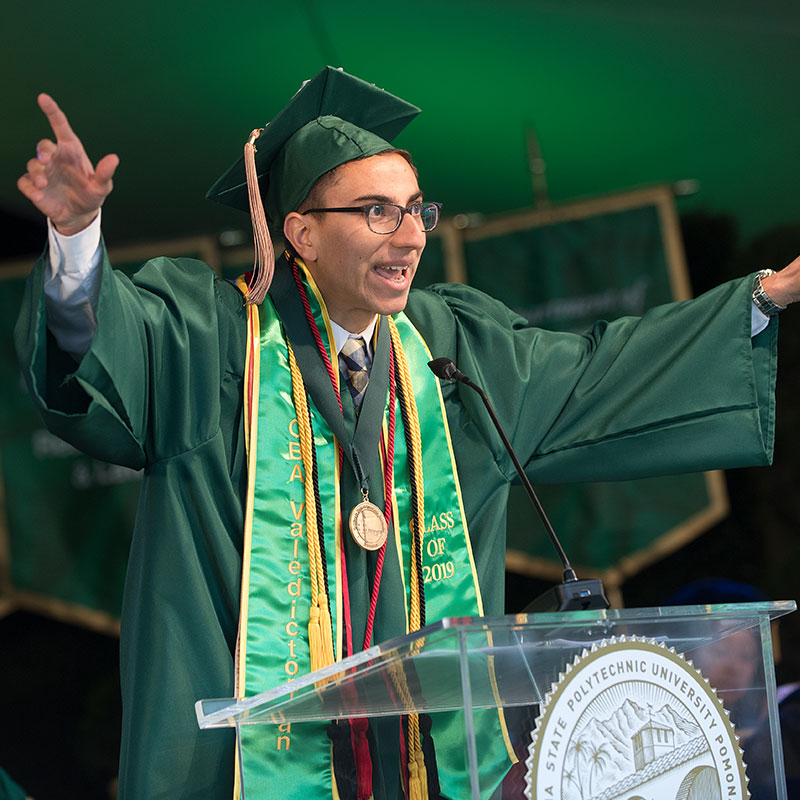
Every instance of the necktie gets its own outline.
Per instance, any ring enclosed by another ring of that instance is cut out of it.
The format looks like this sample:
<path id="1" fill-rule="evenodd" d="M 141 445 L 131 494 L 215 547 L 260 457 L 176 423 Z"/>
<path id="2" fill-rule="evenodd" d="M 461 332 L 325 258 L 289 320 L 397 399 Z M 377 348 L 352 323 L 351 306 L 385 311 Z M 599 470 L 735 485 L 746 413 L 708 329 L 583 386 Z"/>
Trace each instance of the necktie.
<path id="1" fill-rule="evenodd" d="M 346 341 L 340 353 L 340 361 L 346 376 L 347 382 L 355 407 L 360 409 L 369 379 L 370 360 L 367 352 L 365 340 L 359 336 L 351 336 Z"/>

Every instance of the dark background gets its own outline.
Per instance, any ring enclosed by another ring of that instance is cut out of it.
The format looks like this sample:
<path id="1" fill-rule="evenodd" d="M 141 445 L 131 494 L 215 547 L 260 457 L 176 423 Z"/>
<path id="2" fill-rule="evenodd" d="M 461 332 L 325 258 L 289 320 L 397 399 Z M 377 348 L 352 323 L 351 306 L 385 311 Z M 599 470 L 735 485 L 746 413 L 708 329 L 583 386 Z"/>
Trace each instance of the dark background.
<path id="1" fill-rule="evenodd" d="M 104 230 L 110 246 L 247 227 L 246 218 L 202 200 L 205 190 L 238 155 L 249 130 L 270 118 L 301 83 L 327 62 L 345 68 L 416 103 L 425 111 L 397 142 L 413 151 L 428 198 L 444 201 L 446 212 L 492 214 L 532 205 L 524 134 L 535 126 L 546 165 L 550 198 L 556 202 L 653 182 L 695 179 L 697 192 L 678 200 L 694 292 L 762 266 L 781 266 L 800 253 L 800 215 L 796 198 L 800 10 L 795 2 L 573 2 L 447 0 L 425 5 L 301 2 L 279 6 L 250 0 L 232 4 L 145 1 L 118 7 L 90 0 L 79 5 L 15 2 L 5 5 L 0 40 L 4 121 L 0 134 L 0 261 L 35 254 L 43 245 L 43 225 L 13 186 L 47 127 L 34 102 L 37 91 L 50 91 L 64 107 L 94 159 L 112 150 L 122 156 L 116 187 L 104 210 Z M 119 746 L 118 640 L 19 610 L 0 620 L 0 765 L 37 798 L 107 798 Z M 775 465 L 727 472 L 732 515 L 692 543 L 631 579 L 622 587 L 626 606 L 658 606 L 680 585 L 711 574 L 746 581 L 774 599 L 795 599 L 800 558 L 799 448 L 800 316 L 796 310 L 781 316 Z M 799 624 L 790 616 L 781 624 L 782 656 L 778 681 L 800 680 Z M 517 611 L 548 585 L 509 574 L 507 609 Z"/>
<path id="2" fill-rule="evenodd" d="M 207 187 L 237 158 L 250 131 L 268 121 L 300 85 L 327 63 L 347 70 L 418 105 L 424 111 L 397 141 L 415 155 L 428 199 L 443 201 L 447 212 L 502 212 L 530 205 L 532 199 L 525 145 L 526 128 L 535 127 L 546 163 L 551 199 L 561 201 L 653 182 L 699 179 L 701 193 L 682 202 L 682 210 L 702 206 L 733 213 L 745 237 L 796 219 L 796 184 L 800 11 L 794 0 L 729 0 L 724 4 L 705 0 L 570 0 L 440 0 L 419 6 L 310 0 L 279 4 L 267 1 L 149 0 L 113 5 L 97 0 L 71 4 L 14 0 L 4 3 L 0 42 L 3 122 L 0 155 L 0 206 L 30 217 L 31 211 L 14 184 L 47 126 L 34 101 L 38 91 L 49 91 L 61 104 L 95 160 L 111 150 L 121 157 L 116 190 L 107 203 L 104 227 L 110 246 L 245 225 L 241 215 L 202 200 Z"/>

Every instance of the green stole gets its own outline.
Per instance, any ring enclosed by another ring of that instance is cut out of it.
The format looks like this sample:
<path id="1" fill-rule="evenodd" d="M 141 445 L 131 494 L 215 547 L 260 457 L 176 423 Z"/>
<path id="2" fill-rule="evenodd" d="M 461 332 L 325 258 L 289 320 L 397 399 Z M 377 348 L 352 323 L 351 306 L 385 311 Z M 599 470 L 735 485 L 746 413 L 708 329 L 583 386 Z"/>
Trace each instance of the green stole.
<path id="1" fill-rule="evenodd" d="M 343 592 L 341 548 L 345 549 L 354 649 L 362 647 L 376 555 L 360 549 L 342 523 L 361 496 L 347 448 L 361 448 L 361 463 L 369 474 L 369 500 L 383 508 L 383 478 L 376 437 L 385 436 L 388 411 L 388 322 L 380 319 L 371 376 L 357 424 L 349 392 L 341 391 L 344 420 L 288 268 L 279 264 L 269 296 L 257 310 L 250 306 L 246 388 L 245 393 L 249 480 L 244 543 L 241 610 L 237 654 L 237 697 L 251 696 L 311 671 L 307 630 L 310 604 L 310 584 L 304 510 L 304 475 L 287 350 L 290 341 L 308 391 L 323 513 L 334 649 L 337 660 L 343 657 Z M 423 541 L 423 566 L 427 620 L 484 614 L 439 382 L 425 365 L 432 357 L 418 332 L 403 313 L 393 317 L 409 364 L 414 395 L 420 410 L 426 528 Z M 287 723 L 275 726 L 246 726 L 241 729 L 245 798 L 338 798 L 332 775 L 331 748 L 324 723 Z M 411 512 L 405 439 L 398 407 L 394 443 L 394 524 L 390 528 L 375 621 L 375 643 L 409 632 Z M 432 716 L 441 788 L 446 797 L 467 797 L 470 788 L 464 766 L 463 721 L 457 713 Z M 372 720 L 373 784 L 375 798 L 399 796 L 398 720 Z M 478 748 L 489 774 L 502 776 L 513 758 L 502 717 L 489 710 L 483 725 L 476 719 L 476 730 L 484 732 Z M 338 378 L 338 359 L 324 302 L 312 279 L 301 265 L 313 316 Z M 338 469 L 337 438 L 346 452 L 341 476 Z M 364 441 L 374 436 L 374 452 L 364 458 Z M 240 791 L 238 769 L 234 797 Z"/>

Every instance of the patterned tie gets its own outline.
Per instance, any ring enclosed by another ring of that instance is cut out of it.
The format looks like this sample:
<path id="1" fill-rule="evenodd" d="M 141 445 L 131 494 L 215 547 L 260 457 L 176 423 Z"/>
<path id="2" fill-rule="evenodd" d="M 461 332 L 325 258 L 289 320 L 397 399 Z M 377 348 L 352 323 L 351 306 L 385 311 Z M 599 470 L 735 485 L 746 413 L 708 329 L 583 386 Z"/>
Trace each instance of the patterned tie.
<path id="1" fill-rule="evenodd" d="M 367 351 L 365 340 L 359 336 L 352 336 L 347 339 L 340 353 L 340 362 L 346 377 L 348 386 L 356 408 L 360 409 L 369 379 L 370 360 Z"/>

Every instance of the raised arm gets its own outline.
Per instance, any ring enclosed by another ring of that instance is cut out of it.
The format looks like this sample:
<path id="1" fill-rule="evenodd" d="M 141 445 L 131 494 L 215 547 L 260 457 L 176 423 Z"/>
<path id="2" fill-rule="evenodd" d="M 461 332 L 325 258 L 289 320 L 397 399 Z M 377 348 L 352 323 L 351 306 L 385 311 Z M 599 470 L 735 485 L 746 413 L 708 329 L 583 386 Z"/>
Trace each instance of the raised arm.
<path id="1" fill-rule="evenodd" d="M 39 106 L 47 117 L 55 139 L 43 139 L 36 145 L 37 156 L 27 162 L 27 171 L 17 182 L 18 189 L 46 216 L 50 219 L 61 234 L 71 235 L 83 230 L 96 216 L 105 199 L 113 188 L 112 178 L 119 162 L 117 155 L 108 153 L 94 166 L 86 154 L 82 143 L 73 131 L 65 114 L 49 95 L 42 93 L 37 98 Z"/>

